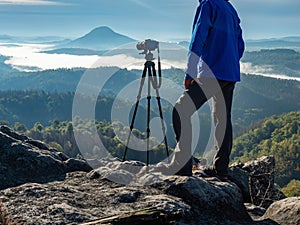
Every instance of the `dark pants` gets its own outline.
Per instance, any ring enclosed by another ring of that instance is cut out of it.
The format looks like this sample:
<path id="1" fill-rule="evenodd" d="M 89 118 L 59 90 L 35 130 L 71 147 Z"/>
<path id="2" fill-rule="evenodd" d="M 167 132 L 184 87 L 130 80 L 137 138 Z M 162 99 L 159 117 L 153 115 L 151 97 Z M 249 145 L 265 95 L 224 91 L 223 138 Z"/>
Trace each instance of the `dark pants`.
<path id="1" fill-rule="evenodd" d="M 182 168 L 177 174 L 188 175 L 192 173 L 192 162 L 191 158 L 192 154 L 191 146 L 192 140 L 192 130 L 191 117 L 195 111 L 196 111 L 208 100 L 212 97 L 213 115 L 213 119 L 215 126 L 215 147 L 217 152 L 214 158 L 213 166 L 217 174 L 223 175 L 227 174 L 227 171 L 229 163 L 229 158 L 232 147 L 232 132 L 231 113 L 233 94 L 235 82 L 222 81 L 210 78 L 200 78 L 199 82 L 193 81 L 189 89 L 185 91 L 177 101 L 173 111 L 173 125 L 176 137 L 177 143 L 173 160 L 180 164 Z"/>

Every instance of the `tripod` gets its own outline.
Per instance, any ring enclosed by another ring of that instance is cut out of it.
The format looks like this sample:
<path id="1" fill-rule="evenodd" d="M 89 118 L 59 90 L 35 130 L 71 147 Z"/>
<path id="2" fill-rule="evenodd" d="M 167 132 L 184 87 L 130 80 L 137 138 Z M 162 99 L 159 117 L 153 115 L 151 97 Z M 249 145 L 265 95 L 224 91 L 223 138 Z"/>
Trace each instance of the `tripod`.
<path id="1" fill-rule="evenodd" d="M 125 150 L 123 157 L 123 161 L 125 161 L 132 132 L 133 129 L 138 108 L 141 97 L 142 90 L 145 83 L 146 77 L 148 78 L 148 83 L 147 106 L 147 150 L 147 167 L 149 164 L 149 160 L 150 142 L 149 137 L 150 139 L 150 115 L 151 93 L 151 85 L 155 89 L 157 102 L 158 106 L 161 123 L 162 130 L 164 138 L 164 141 L 167 157 L 169 157 L 169 153 L 166 135 L 166 131 L 164 123 L 162 110 L 161 105 L 161 99 L 159 93 L 159 89 L 162 83 L 161 68 L 160 58 L 159 53 L 159 47 L 158 49 L 158 64 L 159 82 L 157 82 L 157 77 L 153 55 L 150 50 L 146 50 L 140 54 L 145 54 L 146 63 L 144 64 L 144 68 L 142 74 L 142 76 L 136 102 L 130 127 L 130 131 L 129 133 Z"/>

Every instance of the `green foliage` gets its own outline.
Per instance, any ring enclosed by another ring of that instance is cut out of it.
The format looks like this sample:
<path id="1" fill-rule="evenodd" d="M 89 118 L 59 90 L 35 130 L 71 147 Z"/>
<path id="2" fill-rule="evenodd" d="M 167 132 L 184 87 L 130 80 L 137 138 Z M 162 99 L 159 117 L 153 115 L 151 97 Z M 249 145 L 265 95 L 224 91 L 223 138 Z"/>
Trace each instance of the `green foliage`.
<path id="1" fill-rule="evenodd" d="M 52 141 L 53 142 L 49 142 L 48 145 L 53 148 L 57 149 L 59 151 L 64 152 L 64 150 L 62 146 L 56 142 Z"/>
<path id="2" fill-rule="evenodd" d="M 13 127 L 12 127 L 15 131 L 23 133 L 27 131 L 27 127 L 23 124 L 19 122 L 15 122 L 17 123 L 14 123 Z"/>
<path id="3" fill-rule="evenodd" d="M 9 124 L 9 122 L 5 120 L 0 120 L 0 125 L 4 125 L 8 126 Z"/>
<path id="4" fill-rule="evenodd" d="M 72 104 L 76 88 L 85 70 L 81 69 L 60 69 L 58 70 L 49 70 L 29 73 L 23 72 L 16 72 L 0 76 L 0 109 L 0 119 L 5 120 L 10 124 L 17 122 L 23 123 L 27 127 L 31 127 L 38 121 L 47 126 L 50 121 L 56 118 L 62 121 L 72 119 Z M 260 76 L 248 75 L 242 75 L 242 81 L 236 85 L 232 114 L 235 134 L 239 134 L 243 132 L 250 126 L 258 121 L 273 115 L 278 115 L 287 112 L 300 110 L 300 102 L 297 100 L 300 95 L 299 83 L 295 81 L 272 79 Z M 100 121 L 103 120 L 110 120 L 110 111 L 115 98 L 126 85 L 133 81 L 141 78 L 141 71 L 137 70 L 129 71 L 125 69 L 109 68 L 100 68 L 95 70 L 100 74 L 114 73 L 105 84 L 99 96 L 96 108 L 96 119 Z M 163 70 L 163 77 L 173 81 L 178 85 L 182 86 L 183 74 L 183 70 L 171 68 L 173 69 Z M 172 112 L 171 104 L 162 101 L 163 110 L 168 113 L 166 117 L 168 124 L 171 124 L 170 112 Z M 122 111 L 122 107 L 133 103 L 123 99 L 118 99 L 120 111 Z M 205 121 L 209 120 L 210 114 L 208 110 L 205 110 Z M 173 89 L 178 87 L 169 82 L 167 88 Z M 142 116 L 137 116 L 139 121 L 145 114 L 141 113 Z M 209 126 L 205 126 L 202 130 L 209 130 Z M 143 126 L 138 128 L 143 131 Z M 90 99 L 83 99 L 84 102 Z M 179 97 L 180 93 L 174 98 Z M 166 85 L 167 81 L 162 84 Z M 163 100 L 165 96 L 161 96 Z"/>
<path id="5" fill-rule="evenodd" d="M 300 179 L 300 111 L 287 113 L 281 116 L 274 116 L 265 120 L 252 129 L 247 133 L 235 139 L 232 154 L 232 159 L 244 162 L 266 155 L 274 155 L 276 160 L 276 167 L 277 171 L 276 176 L 276 181 L 280 186 L 284 186 L 292 179 Z"/>
<path id="6" fill-rule="evenodd" d="M 56 93 L 75 92 L 78 84 L 80 80 L 86 71 L 86 69 L 82 69 L 64 69 L 48 70 L 32 72 L 20 72 L 4 73 L 0 78 L 0 90 L 5 91 L 13 91 L 26 90 L 47 92 Z M 103 67 L 95 69 L 89 69 L 88 72 L 89 74 L 94 73 L 98 76 L 103 74 L 103 76 L 111 75 L 112 77 L 105 87 L 105 92 L 109 91 L 108 89 L 116 87 L 110 84 L 114 83 L 120 86 L 126 85 L 130 81 L 139 78 L 139 76 L 125 69 L 121 69 L 113 67 Z M 2 65 L 0 65 L 1 70 Z"/>
<path id="7" fill-rule="evenodd" d="M 14 124 L 14 129 L 22 132 L 29 127 L 35 126 L 36 122 L 38 121 L 42 124 L 49 125 L 49 121 L 56 119 L 63 120 L 72 120 L 72 106 L 74 97 L 74 93 L 69 92 L 63 93 L 50 93 L 34 91 L 9 91 L 1 92 L 0 90 L 0 112 L 1 124 Z M 109 120 L 111 115 L 111 108 L 114 101 L 111 97 L 102 96 L 97 99 L 96 112 L 97 110 L 96 119 L 101 120 Z M 121 111 L 126 106 L 126 102 L 116 100 Z M 82 102 L 92 101 L 92 99 L 88 97 L 83 97 Z M 25 127 L 20 127 L 20 123 L 25 125 Z"/>
<path id="8" fill-rule="evenodd" d="M 37 122 L 32 129 L 27 129 L 24 134 L 32 138 L 43 141 L 49 144 L 49 146 L 53 147 L 71 157 L 80 158 L 84 157 L 89 159 L 102 157 L 103 150 L 107 151 L 114 157 L 122 158 L 125 150 L 124 142 L 127 138 L 129 133 L 129 128 L 118 122 L 110 123 L 106 121 L 98 121 L 84 120 L 78 118 L 74 119 L 76 131 L 83 136 L 85 141 L 84 145 L 84 153 L 81 153 L 74 137 L 73 124 L 69 121 L 60 121 L 56 119 L 51 122 L 51 125 L 47 126 L 43 126 L 41 123 Z M 158 143 L 156 139 L 150 136 L 150 145 L 154 146 L 150 153 L 151 163 L 157 163 L 166 157 L 165 145 Z M 146 161 L 146 152 L 139 152 L 129 148 L 127 156 L 127 159 L 137 160 L 142 161 Z M 145 133 L 133 128 L 132 135 L 142 139 L 146 138 Z M 94 138 L 93 131 L 95 125 L 103 146 L 99 146 L 98 142 Z M 146 149 L 146 145 L 141 144 L 134 147 L 141 149 Z"/>
<path id="9" fill-rule="evenodd" d="M 293 180 L 289 182 L 287 186 L 281 189 L 282 192 L 288 197 L 293 197 L 300 196 L 300 180 Z"/>
<path id="10" fill-rule="evenodd" d="M 33 138 L 49 141 L 58 148 L 76 155 L 78 154 L 72 141 L 60 141 L 61 136 L 67 135 L 57 128 L 59 121 L 72 121 L 72 105 L 76 88 L 85 70 L 81 69 L 58 69 L 27 73 L 23 72 L 17 72 L 5 73 L 0 76 L 0 108 L 0 124 L 12 124 L 13 128 L 20 132 L 29 132 L 28 128 L 33 127 L 30 131 Z M 300 110 L 300 103 L 298 99 L 300 95 L 299 82 L 290 80 L 281 80 L 252 75 L 242 75 L 242 81 L 236 85 L 232 115 L 233 121 L 234 135 L 238 136 L 244 133 L 257 122 L 274 115 L 280 115 L 287 112 Z M 125 86 L 134 80 L 141 78 L 141 71 L 137 70 L 131 71 L 108 67 L 94 70 L 100 74 L 106 74 L 114 70 L 115 72 L 106 83 L 97 100 L 96 109 L 96 120 L 111 123 L 111 110 L 113 103 L 117 103 L 118 109 L 121 113 L 125 108 L 132 107 L 134 100 L 114 99 Z M 201 132 L 196 152 L 203 153 L 209 139 L 211 131 L 210 109 L 207 105 L 199 111 Z M 167 126 L 167 135 L 169 146 L 174 147 L 175 143 L 172 125 L 172 105 L 163 99 L 161 95 L 164 118 Z M 135 123 L 136 129 L 141 131 L 137 136 L 144 137 L 146 128 L 145 116 L 146 112 L 144 103 L 142 98 Z M 183 70 L 171 68 L 163 71 L 163 78 L 167 78 L 182 86 Z M 292 51 L 279 50 L 274 52 L 270 51 L 253 53 L 250 60 L 254 61 L 255 57 L 260 57 L 260 54 L 275 55 L 283 55 L 286 60 L 290 57 L 297 59 L 298 55 Z M 110 129 L 106 127 L 104 138 L 108 144 L 114 136 Z M 83 103 L 93 100 L 86 96 L 81 96 Z M 121 152 L 123 147 L 118 143 L 114 151 Z M 158 109 L 154 108 L 150 113 L 158 117 Z M 173 83 L 166 87 L 171 89 L 178 88 Z M 97 152 L 97 147 L 91 146 L 92 151 Z M 266 141 L 265 145 L 273 144 Z M 157 106 L 155 101 L 151 106 Z M 278 60 L 281 58 L 273 56 Z M 258 133 L 259 136 L 266 135 Z M 288 55 L 286 59 L 284 55 Z"/>

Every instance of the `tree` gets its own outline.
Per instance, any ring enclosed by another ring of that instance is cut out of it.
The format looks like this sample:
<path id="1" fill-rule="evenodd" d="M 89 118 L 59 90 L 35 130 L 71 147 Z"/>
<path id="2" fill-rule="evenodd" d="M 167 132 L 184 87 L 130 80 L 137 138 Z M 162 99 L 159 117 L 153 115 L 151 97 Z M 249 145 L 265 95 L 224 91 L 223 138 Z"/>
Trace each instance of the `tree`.
<path id="1" fill-rule="evenodd" d="M 277 172 L 275 175 L 276 182 L 282 187 L 288 184 L 293 179 L 300 180 L 300 172 L 299 174 L 300 162 L 299 156 L 300 154 L 300 111 L 292 112 L 278 116 L 274 116 L 265 120 L 248 132 L 236 138 L 234 142 L 232 154 L 233 161 L 239 161 L 244 162 L 255 159 L 264 155 L 274 155 L 276 162 L 276 168 Z"/>
<path id="2" fill-rule="evenodd" d="M 300 180 L 292 180 L 287 186 L 281 189 L 284 194 L 288 197 L 300 196 Z"/>
<path id="3" fill-rule="evenodd" d="M 27 127 L 25 125 L 18 122 L 17 122 L 13 125 L 13 129 L 18 132 L 23 133 L 25 133 L 27 131 Z"/>

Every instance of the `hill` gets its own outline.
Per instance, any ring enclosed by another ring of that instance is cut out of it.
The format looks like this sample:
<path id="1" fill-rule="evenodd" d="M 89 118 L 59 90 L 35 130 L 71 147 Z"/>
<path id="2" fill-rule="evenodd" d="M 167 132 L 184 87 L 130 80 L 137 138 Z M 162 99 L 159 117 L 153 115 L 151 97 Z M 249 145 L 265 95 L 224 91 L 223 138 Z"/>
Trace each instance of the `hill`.
<path id="1" fill-rule="evenodd" d="M 27 73 L 12 73 L 0 76 L 0 90 L 2 90 L 0 101 L 0 120 L 8 121 L 11 126 L 17 122 L 24 124 L 29 128 L 33 127 L 36 122 L 39 122 L 46 126 L 50 124 L 50 121 L 57 118 L 61 121 L 72 119 L 72 102 L 76 88 L 85 70 L 81 69 L 75 69 L 67 70 L 61 69 Z M 242 75 L 243 82 L 237 84 L 233 106 L 233 116 L 234 134 L 236 136 L 248 130 L 250 126 L 265 118 L 275 115 L 279 115 L 287 112 L 300 110 L 300 103 L 297 97 L 300 95 L 299 82 L 290 80 L 281 80 L 251 75 Z M 134 80 L 140 79 L 140 71 L 129 71 L 125 69 L 119 70 L 108 80 L 100 94 L 97 106 L 97 120 L 101 121 L 103 120 L 110 121 L 111 111 L 111 107 L 116 97 L 125 86 Z M 200 110 L 201 130 L 211 131 L 210 124 L 210 115 L 209 106 Z M 176 69 L 163 70 L 163 77 L 172 80 L 181 85 L 183 71 Z M 162 102 L 164 117 L 169 130 L 172 131 L 171 122 L 172 105 L 167 102 Z M 143 102 L 137 116 L 137 123 L 138 129 L 143 130 L 145 129 L 144 117 Z M 197 148 L 199 152 L 204 151 L 210 132 L 202 132 L 201 137 L 201 143 Z M 133 99 L 119 99 L 122 107 L 134 104 Z M 101 68 L 98 70 L 104 72 L 114 68 Z M 169 139 L 174 139 L 171 131 Z M 166 90 L 173 87 L 165 87 Z M 155 102 L 152 106 L 157 106 Z M 154 108 L 154 112 L 158 110 Z"/>
<path id="2" fill-rule="evenodd" d="M 271 49 L 278 48 L 299 48 L 300 46 L 300 37 L 296 36 L 294 37 L 290 37 L 276 38 L 264 39 L 250 40 L 246 40 L 246 48 L 249 50 L 254 49 L 258 49 L 273 48 Z"/>
<path id="3" fill-rule="evenodd" d="M 45 43 L 52 44 L 61 44 L 68 41 L 69 42 L 70 40 L 63 37 L 55 36 L 18 36 L 4 35 L 0 35 L 0 42 L 9 43 L 31 43 L 36 44 L 40 43 L 41 44 L 47 44 Z"/>
<path id="4" fill-rule="evenodd" d="M 99 55 L 99 56 L 103 55 L 106 51 L 104 50 L 100 51 L 102 50 L 97 51 L 89 49 L 75 48 L 58 48 L 60 49 L 56 49 L 47 51 L 42 51 L 42 53 L 53 54 L 60 54 L 77 55 Z"/>
<path id="5" fill-rule="evenodd" d="M 5 61 L 9 59 L 9 57 L 1 55 L 0 56 L 0 78 L 2 73 L 3 74 L 15 71 L 10 65 L 5 64 Z"/>
<path id="6" fill-rule="evenodd" d="M 236 161 L 246 162 L 250 159 L 265 155 L 274 155 L 277 163 L 276 182 L 282 187 L 288 184 L 292 179 L 300 180 L 300 161 L 299 157 L 300 151 L 300 111 L 292 112 L 279 116 L 274 116 L 265 120 L 254 127 L 245 134 L 236 138 L 234 142 L 232 154 L 232 158 Z"/>
<path id="7" fill-rule="evenodd" d="M 255 66 L 263 67 L 265 73 L 282 74 L 289 76 L 300 77 L 300 53 L 294 50 L 288 49 L 272 49 L 274 50 L 266 49 L 262 49 L 264 50 L 249 52 L 245 52 L 241 62 L 248 62 Z"/>
<path id="8" fill-rule="evenodd" d="M 278 38 L 262 39 L 253 39 L 245 40 L 246 44 L 246 50 L 249 51 L 264 49 L 272 49 L 285 48 L 289 48 L 293 49 L 295 48 L 299 49 L 300 45 L 300 37 L 298 36 L 294 36 L 289 37 Z M 178 44 L 181 45 L 187 48 L 189 47 L 189 42 L 187 41 L 178 42 L 180 43 Z"/>
<path id="9" fill-rule="evenodd" d="M 135 42 L 135 40 L 124 35 L 115 32 L 111 29 L 108 27 L 103 26 L 101 27 L 97 27 L 87 34 L 81 37 L 70 42 L 63 47 L 66 48 L 79 48 L 84 49 L 103 50 L 109 50 L 128 43 Z"/>

